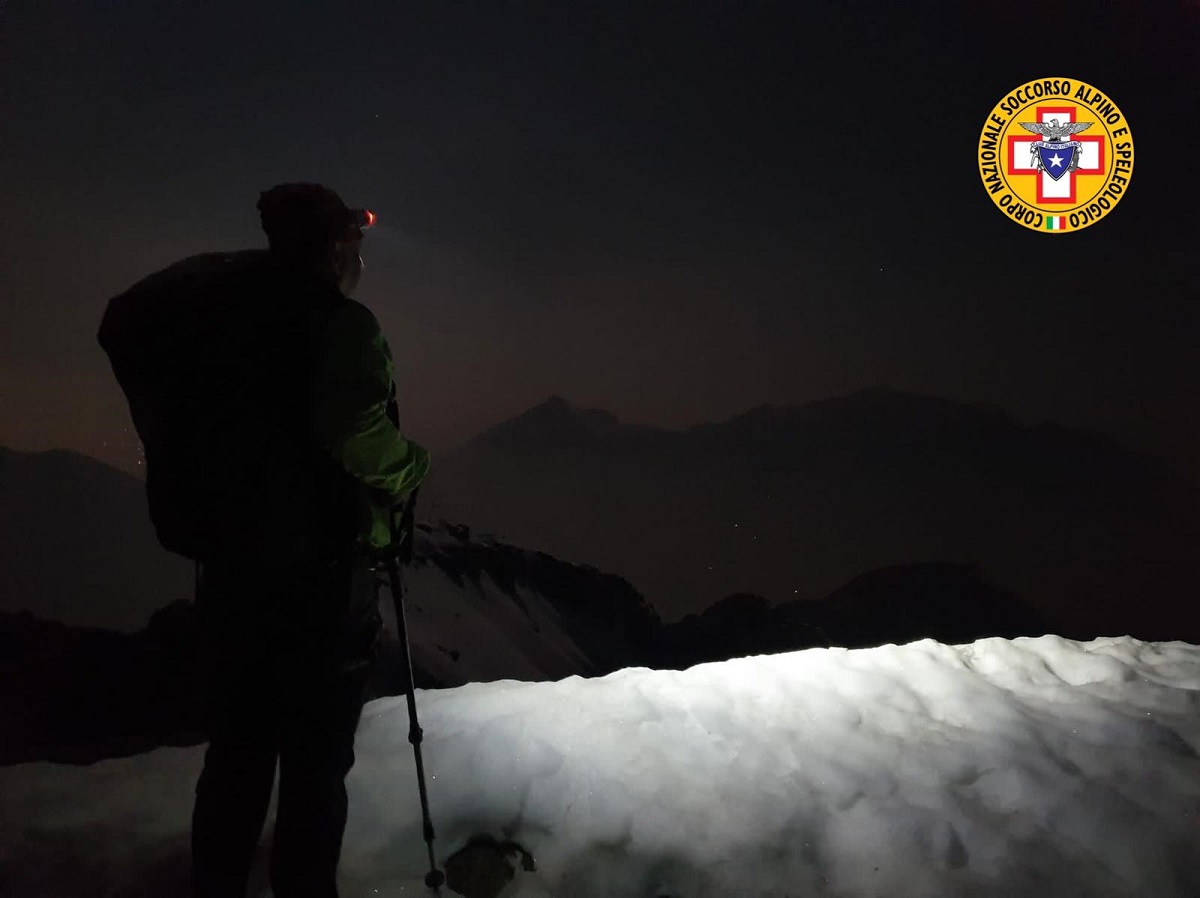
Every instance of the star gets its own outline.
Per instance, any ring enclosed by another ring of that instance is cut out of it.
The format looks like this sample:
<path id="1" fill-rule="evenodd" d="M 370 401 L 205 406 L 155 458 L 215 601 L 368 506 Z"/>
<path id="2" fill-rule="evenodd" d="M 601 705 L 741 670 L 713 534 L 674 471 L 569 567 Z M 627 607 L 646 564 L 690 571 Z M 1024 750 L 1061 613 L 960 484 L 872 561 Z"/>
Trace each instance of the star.
<path id="1" fill-rule="evenodd" d="M 1051 165 L 1056 167 L 1061 166 L 1063 161 L 1061 157 L 1057 154 L 1050 158 Z"/>

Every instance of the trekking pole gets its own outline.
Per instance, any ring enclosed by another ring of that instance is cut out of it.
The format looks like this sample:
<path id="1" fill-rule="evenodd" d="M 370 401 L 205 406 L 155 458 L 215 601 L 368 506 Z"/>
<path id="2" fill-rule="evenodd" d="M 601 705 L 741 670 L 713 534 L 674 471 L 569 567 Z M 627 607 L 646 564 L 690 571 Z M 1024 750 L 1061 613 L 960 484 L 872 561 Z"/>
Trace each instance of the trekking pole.
<path id="1" fill-rule="evenodd" d="M 411 563 L 413 547 L 415 506 L 417 491 L 413 490 L 404 507 L 399 526 L 393 526 L 394 533 L 399 539 L 397 552 L 389 553 L 386 564 L 394 606 L 399 641 L 403 652 L 407 683 L 406 697 L 410 723 L 408 739 L 413 746 L 423 820 L 423 828 L 430 868 L 424 879 L 425 885 L 437 894 L 445 881 L 445 875 L 437 868 L 433 847 L 435 835 L 428 802 L 421 748 L 423 732 L 419 725 L 415 700 L 415 683 L 406 621 L 400 563 Z"/>

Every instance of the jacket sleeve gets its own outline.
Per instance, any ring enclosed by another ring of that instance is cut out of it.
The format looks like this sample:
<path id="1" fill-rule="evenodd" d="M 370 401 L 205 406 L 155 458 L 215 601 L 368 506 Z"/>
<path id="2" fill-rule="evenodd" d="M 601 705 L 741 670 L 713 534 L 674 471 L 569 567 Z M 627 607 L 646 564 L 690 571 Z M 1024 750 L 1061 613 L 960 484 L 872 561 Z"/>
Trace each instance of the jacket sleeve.
<path id="1" fill-rule="evenodd" d="M 313 427 L 315 435 L 350 474 L 370 487 L 398 496 L 417 488 L 429 469 L 429 455 L 423 448 L 404 438 L 386 414 L 393 376 L 392 355 L 374 314 L 364 306 L 350 299 L 339 303 L 318 335 L 319 350 L 313 387 Z"/>

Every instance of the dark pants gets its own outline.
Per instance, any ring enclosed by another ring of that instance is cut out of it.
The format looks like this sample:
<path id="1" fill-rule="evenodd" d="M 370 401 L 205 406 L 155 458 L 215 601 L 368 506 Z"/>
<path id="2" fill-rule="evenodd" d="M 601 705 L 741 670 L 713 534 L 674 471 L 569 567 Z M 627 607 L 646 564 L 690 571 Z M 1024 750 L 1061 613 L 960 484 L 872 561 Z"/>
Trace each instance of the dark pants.
<path id="1" fill-rule="evenodd" d="M 344 779 L 354 762 L 353 744 L 379 624 L 373 578 L 363 558 L 348 555 L 326 564 L 268 568 L 249 558 L 206 563 L 198 598 L 210 692 L 210 743 L 196 790 L 192 837 L 194 894 L 199 898 L 243 898 L 270 802 L 277 764 L 279 771 L 279 792 L 269 878 L 276 898 L 332 898 L 348 807 Z"/>

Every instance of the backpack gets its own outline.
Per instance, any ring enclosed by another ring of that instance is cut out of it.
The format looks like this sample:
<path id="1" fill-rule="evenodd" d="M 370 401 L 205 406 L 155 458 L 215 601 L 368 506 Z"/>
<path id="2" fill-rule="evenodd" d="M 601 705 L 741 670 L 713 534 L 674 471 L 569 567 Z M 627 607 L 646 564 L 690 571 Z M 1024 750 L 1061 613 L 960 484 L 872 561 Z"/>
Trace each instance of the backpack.
<path id="1" fill-rule="evenodd" d="M 162 547 L 190 559 L 204 561 L 236 545 L 263 544 L 272 498 L 290 488 L 280 478 L 296 478 L 307 443 L 305 360 L 307 317 L 294 292 L 283 290 L 264 250 L 194 255 L 146 278 L 108 301 L 97 338 L 125 395 L 144 450 L 149 513 Z M 303 491 L 303 482 L 290 485 Z"/>

